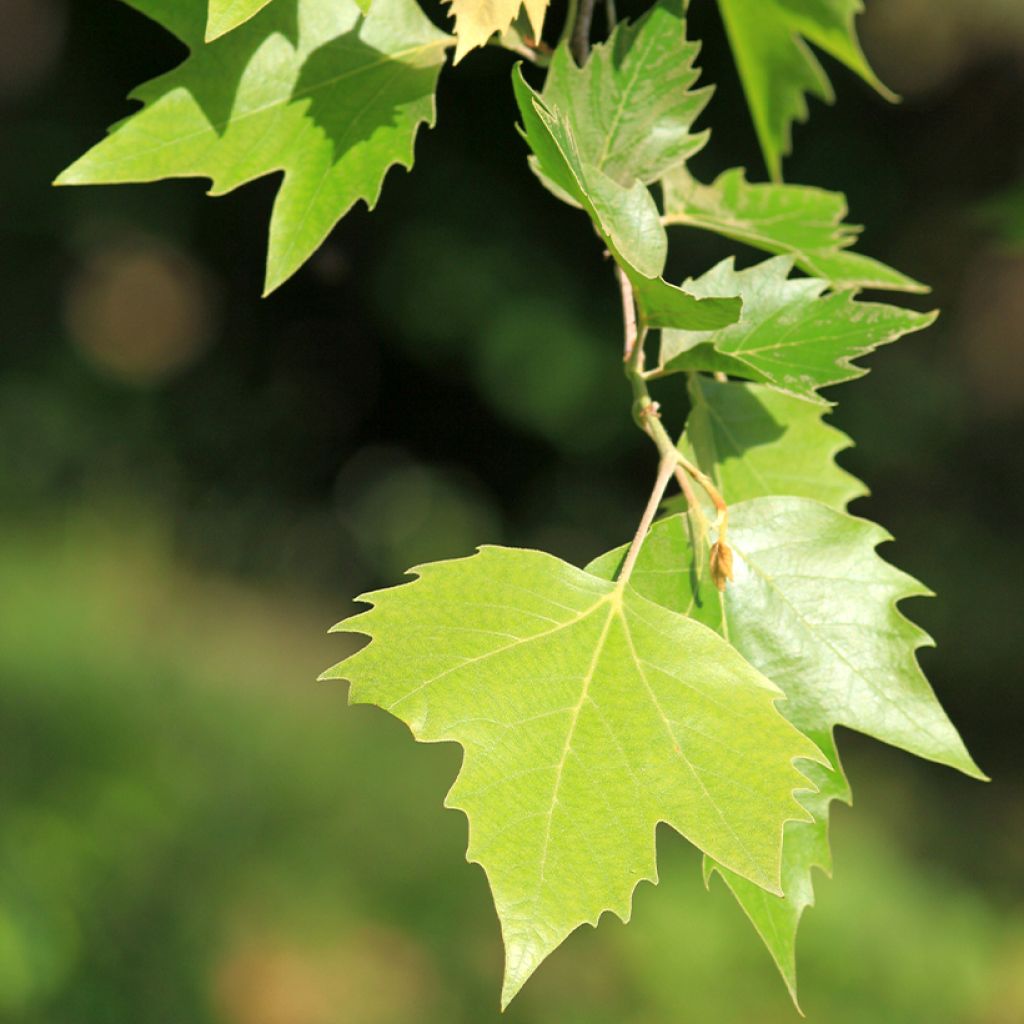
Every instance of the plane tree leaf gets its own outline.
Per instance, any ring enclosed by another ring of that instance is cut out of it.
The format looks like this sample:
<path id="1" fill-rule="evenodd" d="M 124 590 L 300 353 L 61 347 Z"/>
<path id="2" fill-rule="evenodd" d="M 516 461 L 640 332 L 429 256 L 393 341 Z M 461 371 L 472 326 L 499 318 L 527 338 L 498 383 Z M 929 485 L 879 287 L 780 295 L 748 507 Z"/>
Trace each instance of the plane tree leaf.
<path id="1" fill-rule="evenodd" d="M 288 278 L 310 257 L 341 217 L 359 200 L 375 206 L 388 168 L 396 164 L 411 167 L 417 127 L 435 121 L 434 91 L 449 39 L 428 21 L 414 0 L 376 0 L 365 18 L 353 0 L 296 0 L 290 3 L 274 2 L 237 29 L 208 45 L 202 45 L 201 30 L 206 0 L 136 0 L 135 5 L 175 32 L 192 48 L 192 54 L 179 68 L 142 86 L 132 95 L 144 105 L 60 176 L 57 184 L 91 184 L 152 181 L 172 177 L 208 177 L 214 194 L 222 194 L 266 174 L 284 172 L 271 217 L 266 286 L 269 292 Z"/>
<path id="2" fill-rule="evenodd" d="M 868 372 L 851 361 L 912 331 L 924 329 L 934 321 L 935 313 L 921 313 L 884 304 L 855 301 L 852 291 L 826 294 L 827 282 L 811 278 L 789 278 L 793 258 L 777 257 L 738 272 L 730 257 L 698 279 L 684 282 L 683 290 L 696 296 L 737 293 L 744 302 L 739 322 L 713 331 L 663 330 L 659 362 L 660 373 L 700 370 L 717 371 L 764 383 L 811 401 L 824 401 L 816 395 L 819 388 L 854 379 Z"/>
<path id="3" fill-rule="evenodd" d="M 808 117 L 807 94 L 830 103 L 835 99 L 830 80 L 807 43 L 812 43 L 842 63 L 886 97 L 893 98 L 868 65 L 857 38 L 854 19 L 864 9 L 861 0 L 717 0 L 768 170 L 773 180 L 781 177 L 782 158 L 791 151 L 791 132 L 793 121 L 804 122 Z"/>
<path id="4" fill-rule="evenodd" d="M 566 46 L 558 47 L 553 55 L 541 96 L 547 108 L 560 110 L 571 127 L 579 159 L 627 188 L 638 180 L 649 185 L 699 151 L 706 142 L 708 132 L 693 133 L 693 125 L 709 101 L 712 88 L 693 89 L 699 73 L 694 65 L 700 45 L 686 41 L 685 19 L 679 0 L 662 0 L 636 22 L 620 22 L 606 42 L 594 45 L 583 67 L 578 66 Z"/>
<path id="5" fill-rule="evenodd" d="M 835 463 L 835 456 L 852 444 L 847 435 L 823 421 L 825 409 L 766 386 L 738 381 L 720 382 L 704 375 L 692 374 L 689 381 L 691 409 L 679 448 L 712 478 L 729 504 L 757 497 L 789 495 L 815 499 L 842 512 L 852 500 L 867 493 L 867 487 Z"/>
<path id="6" fill-rule="evenodd" d="M 797 266 L 811 276 L 827 281 L 833 290 L 874 289 L 925 293 L 927 287 L 870 257 L 849 250 L 862 229 L 846 223 L 847 207 L 843 194 L 809 186 L 775 183 L 749 183 L 742 168 L 727 170 L 708 186 L 698 181 L 683 167 L 677 167 L 663 177 L 664 223 L 707 230 L 773 254 L 792 256 Z"/>
<path id="7" fill-rule="evenodd" d="M 457 43 L 454 60 L 457 64 L 470 50 L 484 45 L 493 35 L 503 33 L 510 28 L 521 11 L 525 13 L 535 40 L 541 39 L 548 0 L 451 0 L 451 13 L 455 20 L 455 32 Z"/>
<path id="8" fill-rule="evenodd" d="M 882 560 L 874 549 L 890 537 L 879 527 L 804 497 L 759 497 L 730 506 L 728 541 L 734 553 L 734 579 L 721 594 L 696 565 L 687 515 L 673 515 L 656 523 L 642 547 L 630 584 L 648 599 L 708 624 L 782 688 L 788 697 L 779 709 L 827 754 L 832 764 L 808 769 L 819 790 L 801 797 L 814 820 L 787 824 L 783 852 L 784 897 L 762 899 L 711 857 L 704 870 L 720 872 L 761 935 L 795 998 L 795 936 L 802 911 L 813 902 L 812 868 L 829 870 L 828 809 L 831 800 L 850 798 L 831 734 L 840 724 L 976 778 L 984 778 L 936 698 L 917 662 L 916 651 L 931 640 L 896 608 L 899 600 L 928 593 L 922 585 Z M 586 571 L 604 578 L 614 577 L 626 551 L 617 549 L 591 562 Z"/>
<path id="9" fill-rule="evenodd" d="M 522 132 L 536 159 L 536 166 L 553 190 L 586 210 L 606 247 L 632 283 L 640 317 L 647 327 L 691 325 L 693 329 L 709 330 L 737 321 L 741 304 L 737 298 L 712 296 L 697 298 L 661 278 L 667 254 L 667 239 L 657 206 L 648 188 L 636 177 L 628 187 L 582 157 L 577 140 L 578 132 L 565 111 L 551 107 L 527 84 L 518 66 L 513 73 L 514 88 L 523 124 Z M 737 293 L 724 292 L 721 296 L 732 296 Z"/>
<path id="10" fill-rule="evenodd" d="M 640 879 L 656 880 L 654 828 L 662 820 L 749 881 L 778 893 L 783 822 L 810 818 L 793 794 L 809 785 L 793 760 L 822 758 L 816 747 L 782 717 L 773 704 L 783 695 L 712 630 L 631 590 L 596 577 L 541 552 L 486 547 L 470 558 L 417 567 L 415 582 L 362 597 L 372 607 L 335 628 L 371 636 L 370 644 L 326 674 L 351 680 L 350 700 L 380 705 L 406 722 L 419 741 L 456 741 L 464 747 L 463 767 L 445 803 L 465 812 L 469 820 L 468 860 L 482 864 L 490 883 L 506 946 L 505 1005 L 540 963 L 576 926 L 597 921 L 606 909 L 628 920 L 633 890 Z"/>

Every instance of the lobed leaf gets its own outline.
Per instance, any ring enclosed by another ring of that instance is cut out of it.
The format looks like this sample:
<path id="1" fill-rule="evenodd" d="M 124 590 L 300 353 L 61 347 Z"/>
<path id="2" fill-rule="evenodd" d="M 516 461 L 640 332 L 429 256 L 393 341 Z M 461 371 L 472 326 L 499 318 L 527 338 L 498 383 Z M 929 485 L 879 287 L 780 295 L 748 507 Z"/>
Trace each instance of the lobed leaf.
<path id="1" fill-rule="evenodd" d="M 817 394 L 819 388 L 857 378 L 868 372 L 851 361 L 913 331 L 924 329 L 934 321 L 936 313 L 921 313 L 883 304 L 854 301 L 853 292 L 823 294 L 828 283 L 812 278 L 788 278 L 793 262 L 790 257 L 777 257 L 738 272 L 731 257 L 698 279 L 684 282 L 683 289 L 692 295 L 739 294 L 744 304 L 739 322 L 711 332 L 663 330 L 658 368 L 663 373 L 699 370 L 719 371 L 770 385 L 810 401 L 824 402 Z"/>
<path id="2" fill-rule="evenodd" d="M 850 251 L 861 229 L 844 223 L 848 208 L 843 194 L 808 186 L 774 183 L 749 183 L 740 167 L 725 172 L 709 185 L 702 184 L 681 167 L 667 173 L 662 182 L 666 224 L 701 228 L 774 254 L 793 256 L 796 265 L 809 275 L 827 281 L 834 291 L 865 288 L 911 292 L 927 292 L 927 287 L 872 258 Z"/>
<path id="3" fill-rule="evenodd" d="M 590 216 L 595 228 L 633 285 L 639 314 L 647 327 L 688 326 L 699 331 L 737 322 L 741 303 L 736 299 L 711 296 L 697 298 L 661 278 L 667 252 L 667 240 L 653 196 L 638 178 L 627 187 L 584 159 L 577 144 L 577 131 L 564 111 L 550 108 L 525 81 L 518 65 L 513 74 L 515 93 L 523 123 L 522 133 L 532 150 L 542 175 L 549 181 L 552 188 L 583 208 Z"/>
<path id="4" fill-rule="evenodd" d="M 210 42 L 232 30 L 251 18 L 266 6 L 272 0 L 209 0 L 208 16 L 205 37 L 206 41 Z"/>
<path id="5" fill-rule="evenodd" d="M 863 9 L 862 0 L 717 0 L 769 173 L 773 179 L 780 179 L 782 158 L 791 151 L 791 128 L 794 121 L 806 121 L 808 114 L 806 95 L 813 95 L 831 104 L 834 98 L 830 80 L 807 43 L 814 44 L 858 74 L 862 79 L 888 98 L 893 98 L 868 65 L 855 33 L 854 19 Z"/>
<path id="6" fill-rule="evenodd" d="M 619 22 L 607 42 L 594 45 L 583 67 L 578 66 L 565 45 L 555 49 L 541 96 L 547 108 L 560 110 L 571 127 L 580 160 L 628 188 L 637 180 L 650 185 L 674 167 L 681 165 L 704 146 L 708 132 L 693 133 L 692 126 L 709 101 L 712 88 L 692 89 L 699 73 L 694 65 L 700 45 L 686 41 L 686 24 L 680 0 L 662 0 L 635 23 Z"/>
<path id="7" fill-rule="evenodd" d="M 506 1005 L 542 960 L 582 923 L 595 924 L 606 909 L 628 920 L 634 886 L 643 879 L 656 880 L 655 827 L 662 820 L 755 885 L 778 892 L 783 823 L 810 818 L 792 794 L 809 784 L 792 762 L 823 757 L 773 706 L 781 694 L 712 630 L 644 598 L 627 586 L 607 582 L 541 552 L 486 547 L 470 558 L 418 567 L 416 581 L 360 598 L 374 606 L 335 628 L 369 635 L 372 643 L 325 675 L 351 680 L 351 702 L 378 704 L 405 721 L 419 741 L 456 741 L 464 747 L 463 767 L 445 802 L 469 817 L 468 860 L 482 864 L 490 883 L 507 951 L 502 1004 Z"/>
<path id="8" fill-rule="evenodd" d="M 388 168 L 396 164 L 412 167 L 414 138 L 420 124 L 434 124 L 434 91 L 449 39 L 428 21 L 414 0 L 376 0 L 366 17 L 352 0 L 298 0 L 272 3 L 241 27 L 208 45 L 201 44 L 205 0 L 133 0 L 134 5 L 177 33 L 192 49 L 192 55 L 177 69 L 140 87 L 132 96 L 144 102 L 143 109 L 115 126 L 109 135 L 63 173 L 56 184 L 96 184 L 151 181 L 173 177 L 209 177 L 213 194 L 223 194 L 266 174 L 284 172 L 271 219 L 266 285 L 268 293 L 288 279 L 314 252 L 345 213 L 359 200 L 375 206 Z"/>
<path id="9" fill-rule="evenodd" d="M 917 664 L 916 650 L 932 641 L 895 607 L 901 599 L 928 593 L 919 583 L 882 560 L 874 549 L 889 536 L 879 527 L 803 497 L 760 497 L 731 506 L 728 539 L 734 554 L 734 580 L 721 594 L 698 569 L 687 515 L 674 515 L 655 524 L 641 551 L 630 582 L 639 593 L 665 607 L 689 615 L 721 633 L 747 660 L 782 687 L 787 697 L 780 710 L 830 757 L 831 768 L 810 768 L 818 792 L 800 797 L 814 820 L 786 825 L 782 864 L 784 898 L 762 898 L 711 857 L 705 864 L 706 875 L 719 870 L 766 944 L 796 1000 L 795 937 L 801 914 L 813 901 L 812 868 L 830 869 L 828 810 L 832 799 L 849 800 L 849 790 L 831 737 L 835 725 L 843 725 L 981 780 L 985 777 L 971 758 Z M 616 573 L 625 551 L 619 548 L 591 562 L 586 571 L 608 579 Z"/>

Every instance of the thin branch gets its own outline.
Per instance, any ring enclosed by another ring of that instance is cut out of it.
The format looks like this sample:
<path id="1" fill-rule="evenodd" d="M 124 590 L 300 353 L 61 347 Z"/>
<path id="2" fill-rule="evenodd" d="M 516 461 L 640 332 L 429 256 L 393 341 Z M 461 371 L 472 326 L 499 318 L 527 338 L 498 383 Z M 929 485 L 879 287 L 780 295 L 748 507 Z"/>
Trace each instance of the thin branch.
<path id="1" fill-rule="evenodd" d="M 623 358 L 624 362 L 629 362 L 633 356 L 637 343 L 638 335 L 636 309 L 632 285 L 621 267 L 616 264 L 615 272 L 620 286 L 620 292 L 622 304 L 624 331 L 624 351 Z"/>
<path id="2" fill-rule="evenodd" d="M 631 576 L 643 544 L 654 520 L 669 482 L 675 474 L 676 462 L 669 454 L 661 459 L 655 484 L 630 547 L 617 578 L 617 583 L 621 588 L 627 583 Z"/>
<path id="3" fill-rule="evenodd" d="M 589 55 L 591 30 L 595 0 L 578 0 L 578 4 L 575 21 L 573 27 L 571 43 L 571 52 L 578 65 L 582 66 Z"/>

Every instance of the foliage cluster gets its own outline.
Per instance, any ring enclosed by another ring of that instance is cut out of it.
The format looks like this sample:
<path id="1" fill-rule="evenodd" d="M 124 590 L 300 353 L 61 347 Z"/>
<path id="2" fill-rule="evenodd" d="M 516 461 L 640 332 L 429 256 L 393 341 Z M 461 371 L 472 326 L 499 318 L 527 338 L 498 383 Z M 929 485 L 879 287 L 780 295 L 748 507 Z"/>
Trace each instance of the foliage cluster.
<path id="1" fill-rule="evenodd" d="M 686 165 L 707 139 L 694 126 L 707 104 L 680 0 L 661 0 L 635 22 L 618 22 L 609 3 L 607 38 L 590 49 L 593 0 L 572 3 L 558 45 L 543 42 L 544 2 L 453 0 L 454 38 L 434 26 L 413 0 L 187 0 L 129 0 L 189 46 L 188 60 L 135 92 L 144 105 L 62 174 L 61 184 L 109 183 L 202 175 L 220 194 L 269 173 L 283 174 L 270 222 L 267 291 L 294 275 L 356 201 L 374 206 L 391 165 L 411 166 L 416 131 L 435 119 L 434 91 L 449 49 L 457 62 L 490 41 L 519 55 L 537 71 L 515 65 L 512 85 L 533 172 L 554 197 L 582 210 L 611 259 L 622 300 L 625 368 L 635 421 L 658 451 L 655 484 L 632 541 L 580 568 L 541 552 L 487 546 L 468 558 L 416 567 L 414 582 L 361 598 L 373 607 L 337 627 L 372 637 L 370 644 L 326 674 L 351 680 L 351 700 L 380 705 L 406 722 L 418 740 L 461 743 L 464 765 L 446 801 L 469 817 L 469 858 L 485 868 L 507 948 L 503 1006 L 570 932 L 610 911 L 628 920 L 637 882 L 656 879 L 654 829 L 664 820 L 703 852 L 705 877 L 720 873 L 768 947 L 795 999 L 795 937 L 801 914 L 813 901 L 812 870 L 829 869 L 828 818 L 831 801 L 850 799 L 832 732 L 838 724 L 982 778 L 918 667 L 915 652 L 929 639 L 897 610 L 897 602 L 927 591 L 875 553 L 886 532 L 845 512 L 864 487 L 834 463 L 849 440 L 823 420 L 830 404 L 819 392 L 865 373 L 855 360 L 932 322 L 934 315 L 860 298 L 860 291 L 922 292 L 918 282 L 856 251 L 842 196 L 780 181 L 792 123 L 807 116 L 806 95 L 831 98 L 829 82 L 807 43 L 813 43 L 879 88 L 853 33 L 859 0 L 718 0 L 772 181 L 753 184 L 738 167 L 702 183 Z M 767 255 L 744 269 L 732 257 L 680 285 L 665 279 L 670 227 L 709 231 Z M 689 417 L 679 438 L 668 434 L 654 389 L 667 401 L 689 397 Z M 682 497 L 663 504 L 673 479 Z"/>

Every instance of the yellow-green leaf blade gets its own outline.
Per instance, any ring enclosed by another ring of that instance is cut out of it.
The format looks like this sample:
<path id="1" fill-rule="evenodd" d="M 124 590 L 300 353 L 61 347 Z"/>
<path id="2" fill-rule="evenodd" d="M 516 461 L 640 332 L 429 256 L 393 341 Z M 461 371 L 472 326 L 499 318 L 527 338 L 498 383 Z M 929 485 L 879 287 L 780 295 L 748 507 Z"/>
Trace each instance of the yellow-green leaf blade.
<path id="1" fill-rule="evenodd" d="M 434 89 L 449 39 L 430 24 L 413 0 L 379 0 L 365 18 L 353 0 L 298 0 L 297 6 L 274 3 L 233 32 L 206 46 L 194 45 L 192 56 L 174 71 L 142 86 L 135 94 L 145 105 L 61 175 L 57 184 L 97 184 L 152 181 L 170 177 L 208 177 L 214 194 L 222 194 L 265 174 L 284 172 L 271 220 L 266 290 L 279 286 L 307 260 L 342 216 L 360 199 L 372 207 L 378 199 L 385 174 L 392 165 L 412 166 L 414 137 L 420 125 L 434 123 Z M 191 33 L 203 0 L 183 0 L 165 23 L 173 25 L 187 7 L 193 16 L 183 28 Z M 164 3 L 147 0 L 141 7 L 164 23 Z"/>
<path id="2" fill-rule="evenodd" d="M 488 874 L 508 953 L 503 1001 L 507 1003 L 540 962 L 580 923 L 595 924 L 606 909 L 628 920 L 633 889 L 641 879 L 656 879 L 654 831 L 662 820 L 755 884 L 777 890 L 783 822 L 809 818 L 792 794 L 808 784 L 792 761 L 822 755 L 774 709 L 779 692 L 712 631 L 638 595 L 539 552 L 486 547 L 470 558 L 418 567 L 415 582 L 366 596 L 373 607 L 337 628 L 371 635 L 372 643 L 328 674 L 352 680 L 351 701 L 377 703 L 404 720 L 420 741 L 458 741 L 465 749 L 462 769 L 446 803 L 467 813 L 470 831 L 469 859 L 480 863 Z"/>

